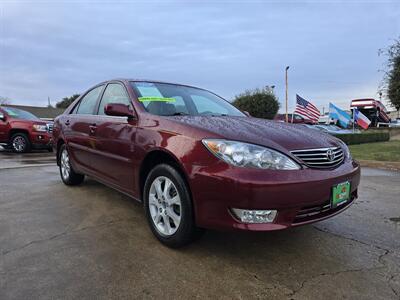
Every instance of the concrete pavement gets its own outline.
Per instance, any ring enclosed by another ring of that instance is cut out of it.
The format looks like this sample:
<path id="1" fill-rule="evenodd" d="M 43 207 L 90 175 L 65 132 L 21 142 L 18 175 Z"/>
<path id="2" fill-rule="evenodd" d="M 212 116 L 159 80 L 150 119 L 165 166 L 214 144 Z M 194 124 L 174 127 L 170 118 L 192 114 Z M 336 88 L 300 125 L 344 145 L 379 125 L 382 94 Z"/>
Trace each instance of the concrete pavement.
<path id="1" fill-rule="evenodd" d="M 8 167 L 1 168 L 9 156 L 0 154 L 0 299 L 111 299 L 153 298 L 174 299 L 181 298 L 264 299 L 400 299 L 400 173 L 363 168 L 359 200 L 344 213 L 324 222 L 284 231 L 267 233 L 219 232 L 208 231 L 201 240 L 183 249 L 171 250 L 161 245 L 152 235 L 146 223 L 141 204 L 88 178 L 79 188 L 62 185 L 56 165 L 19 168 L 18 157 L 7 162 Z M 53 158 L 47 154 L 41 153 L 46 164 Z"/>

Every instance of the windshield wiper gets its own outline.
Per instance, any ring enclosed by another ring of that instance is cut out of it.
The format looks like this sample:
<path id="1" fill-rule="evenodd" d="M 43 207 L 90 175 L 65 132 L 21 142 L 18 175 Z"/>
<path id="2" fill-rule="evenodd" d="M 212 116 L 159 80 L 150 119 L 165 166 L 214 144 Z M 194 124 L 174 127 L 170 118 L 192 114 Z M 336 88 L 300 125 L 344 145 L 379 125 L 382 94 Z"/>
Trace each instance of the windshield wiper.
<path id="1" fill-rule="evenodd" d="M 170 115 L 167 116 L 183 116 L 190 115 L 188 113 L 180 112 L 176 112 Z"/>
<path id="2" fill-rule="evenodd" d="M 229 115 L 225 114 L 211 114 L 210 116 L 214 117 L 227 116 Z"/>

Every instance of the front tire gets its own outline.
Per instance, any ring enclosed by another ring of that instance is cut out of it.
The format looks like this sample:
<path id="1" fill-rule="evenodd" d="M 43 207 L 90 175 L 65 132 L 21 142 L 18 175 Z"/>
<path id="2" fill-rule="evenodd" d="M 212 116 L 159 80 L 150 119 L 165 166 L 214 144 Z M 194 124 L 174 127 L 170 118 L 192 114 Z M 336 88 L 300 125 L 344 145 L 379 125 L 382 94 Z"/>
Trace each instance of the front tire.
<path id="1" fill-rule="evenodd" d="M 166 164 L 159 164 L 149 174 L 146 180 L 144 190 L 144 206 L 147 220 L 153 233 L 157 239 L 167 246 L 173 248 L 181 247 L 190 243 L 200 236 L 202 231 L 195 226 L 194 216 L 192 203 L 189 191 L 186 183 L 177 170 Z"/>
<path id="2" fill-rule="evenodd" d="M 61 178 L 65 185 L 77 185 L 81 184 L 84 180 L 84 175 L 76 173 L 73 169 L 70 163 L 70 157 L 67 148 L 65 144 L 62 144 L 59 153 L 59 169 Z"/>
<path id="3" fill-rule="evenodd" d="M 31 149 L 31 145 L 30 141 L 28 137 L 25 133 L 14 133 L 16 134 L 12 135 L 10 143 L 10 146 L 13 151 L 13 152 L 20 153 L 25 153 L 30 151 Z"/>

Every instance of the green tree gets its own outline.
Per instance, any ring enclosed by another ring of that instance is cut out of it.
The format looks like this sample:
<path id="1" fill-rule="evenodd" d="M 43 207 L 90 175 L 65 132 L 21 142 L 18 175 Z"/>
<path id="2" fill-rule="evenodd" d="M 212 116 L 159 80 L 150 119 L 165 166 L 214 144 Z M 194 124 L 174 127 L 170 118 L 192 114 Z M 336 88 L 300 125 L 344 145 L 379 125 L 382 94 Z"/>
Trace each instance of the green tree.
<path id="1" fill-rule="evenodd" d="M 0 105 L 6 105 L 11 103 L 11 101 L 8 97 L 0 96 Z"/>
<path id="2" fill-rule="evenodd" d="M 395 107 L 398 112 L 398 117 L 400 113 L 400 40 L 396 40 L 393 45 L 389 46 L 386 50 L 380 51 L 384 53 L 388 56 L 387 65 L 388 70 L 385 74 L 385 78 L 384 79 L 387 95 L 391 104 Z"/>
<path id="3" fill-rule="evenodd" d="M 280 105 L 278 99 L 271 88 L 266 88 L 258 89 L 248 90 L 243 93 L 236 96 L 232 104 L 240 110 L 249 112 L 251 116 L 259 118 L 269 119 L 273 119 L 279 109 Z"/>
<path id="4" fill-rule="evenodd" d="M 64 97 L 61 101 L 57 102 L 56 107 L 59 108 L 66 108 L 81 95 L 78 94 L 75 94 L 69 97 Z"/>

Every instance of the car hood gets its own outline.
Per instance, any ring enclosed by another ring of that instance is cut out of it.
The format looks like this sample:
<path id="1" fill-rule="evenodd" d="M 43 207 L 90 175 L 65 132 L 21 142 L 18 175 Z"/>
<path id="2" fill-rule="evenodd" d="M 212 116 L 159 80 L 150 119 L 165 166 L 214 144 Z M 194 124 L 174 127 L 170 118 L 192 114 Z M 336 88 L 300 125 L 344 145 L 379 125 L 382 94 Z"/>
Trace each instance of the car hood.
<path id="1" fill-rule="evenodd" d="M 13 118 L 10 120 L 14 123 L 21 123 L 32 126 L 32 125 L 36 124 L 37 125 L 47 125 L 48 122 L 46 122 L 42 120 L 38 119 L 39 120 L 35 120 L 21 119 Z"/>
<path id="2" fill-rule="evenodd" d="M 338 140 L 330 135 L 298 125 L 279 122 L 249 117 L 235 117 L 223 116 L 219 117 L 201 116 L 176 116 L 167 118 L 180 123 L 205 130 L 210 134 L 203 138 L 221 138 L 239 141 L 271 147 L 277 149 L 296 150 L 303 149 L 322 148 L 335 146 L 339 146 Z"/>

